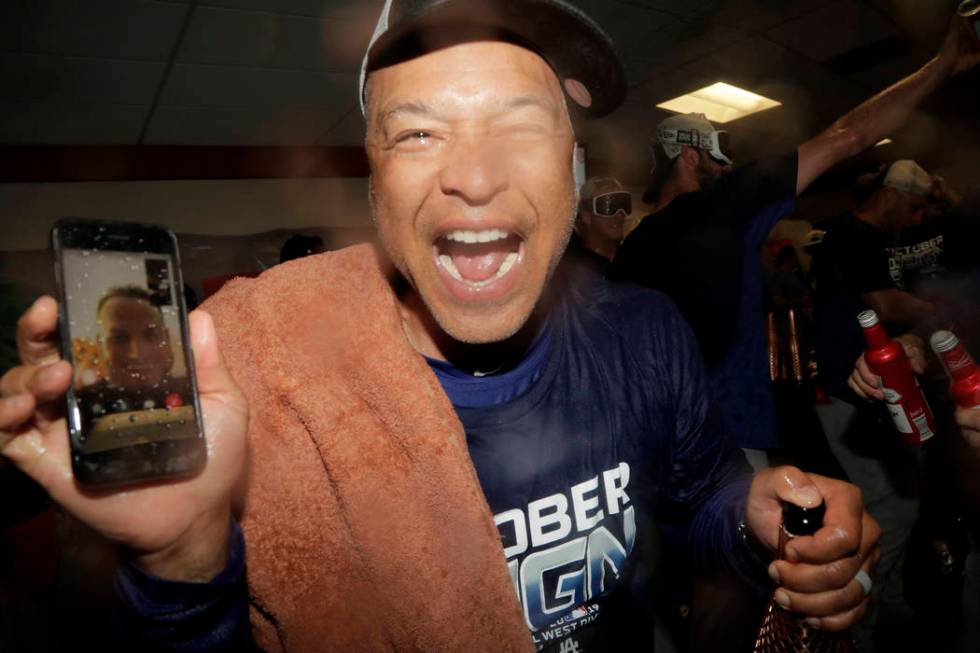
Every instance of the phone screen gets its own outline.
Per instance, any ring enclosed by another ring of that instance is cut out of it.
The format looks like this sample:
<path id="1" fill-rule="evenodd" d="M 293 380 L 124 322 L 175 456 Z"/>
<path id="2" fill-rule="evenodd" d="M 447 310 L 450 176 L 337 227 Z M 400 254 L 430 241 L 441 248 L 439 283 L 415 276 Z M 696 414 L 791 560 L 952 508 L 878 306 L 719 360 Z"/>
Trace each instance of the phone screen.
<path id="1" fill-rule="evenodd" d="M 166 254 L 90 249 L 63 248 L 61 252 L 71 357 L 74 369 L 75 418 L 81 427 L 76 447 L 86 455 L 137 445 L 198 437 L 198 432 L 186 344 L 183 339 L 172 257 Z"/>
<path id="2" fill-rule="evenodd" d="M 62 346 L 73 367 L 74 377 L 68 403 L 73 462 L 82 483 L 104 484 L 187 474 L 198 468 L 205 458 L 190 351 L 185 341 L 186 321 L 181 300 L 180 270 L 173 236 L 164 230 L 136 225 L 89 224 L 77 221 L 57 227 L 54 240 L 57 252 L 63 309 L 62 324 Z"/>
<path id="3" fill-rule="evenodd" d="M 68 422 L 73 466 L 78 481 L 87 485 L 111 485 L 194 474 L 207 458 L 188 335 L 176 239 L 170 231 L 155 226 L 72 218 L 60 220 L 52 232 L 62 313 L 60 326 L 63 355 L 72 363 L 75 378 L 67 395 Z"/>

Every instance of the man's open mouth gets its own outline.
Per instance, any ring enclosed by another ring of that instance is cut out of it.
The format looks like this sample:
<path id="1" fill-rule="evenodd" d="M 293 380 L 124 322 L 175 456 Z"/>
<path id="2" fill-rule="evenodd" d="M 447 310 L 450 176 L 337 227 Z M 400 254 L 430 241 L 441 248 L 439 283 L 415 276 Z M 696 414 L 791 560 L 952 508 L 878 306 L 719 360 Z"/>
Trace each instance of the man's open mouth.
<path id="1" fill-rule="evenodd" d="M 500 229 L 488 229 L 484 230 L 453 230 L 442 235 L 434 243 L 435 254 L 439 265 L 455 280 L 472 288 L 480 288 L 488 286 L 505 277 L 521 259 L 523 251 L 523 240 L 517 234 Z"/>

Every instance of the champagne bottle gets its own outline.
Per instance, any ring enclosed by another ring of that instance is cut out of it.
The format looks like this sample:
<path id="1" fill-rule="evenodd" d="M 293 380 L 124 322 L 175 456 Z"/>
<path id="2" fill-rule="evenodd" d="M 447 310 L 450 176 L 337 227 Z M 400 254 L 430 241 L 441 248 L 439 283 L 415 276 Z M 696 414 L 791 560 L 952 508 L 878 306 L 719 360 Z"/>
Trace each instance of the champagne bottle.
<path id="1" fill-rule="evenodd" d="M 815 628 L 806 623 L 804 616 L 784 609 L 771 598 L 754 647 L 754 653 L 852 653 L 856 650 L 853 640 L 848 632 L 830 632 Z M 786 502 L 783 506 L 783 522 L 780 529 L 778 554 L 781 559 L 785 559 L 785 547 L 794 537 L 813 535 L 822 525 L 825 508 L 823 503 L 813 508 L 803 508 Z"/>

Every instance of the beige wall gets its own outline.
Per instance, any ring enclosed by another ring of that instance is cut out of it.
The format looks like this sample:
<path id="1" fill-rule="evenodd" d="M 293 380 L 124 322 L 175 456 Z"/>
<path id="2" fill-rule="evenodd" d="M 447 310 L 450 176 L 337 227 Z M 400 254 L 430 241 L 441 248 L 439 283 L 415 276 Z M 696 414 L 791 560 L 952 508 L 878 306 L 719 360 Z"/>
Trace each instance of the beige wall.
<path id="1" fill-rule="evenodd" d="M 277 229 L 293 229 L 370 226 L 367 178 L 330 178 L 319 179 L 230 180 L 0 184 L 0 250 L 34 250 L 47 248 L 50 228 L 58 218 L 66 216 L 95 217 L 157 223 L 181 233 L 217 235 L 242 235 Z"/>

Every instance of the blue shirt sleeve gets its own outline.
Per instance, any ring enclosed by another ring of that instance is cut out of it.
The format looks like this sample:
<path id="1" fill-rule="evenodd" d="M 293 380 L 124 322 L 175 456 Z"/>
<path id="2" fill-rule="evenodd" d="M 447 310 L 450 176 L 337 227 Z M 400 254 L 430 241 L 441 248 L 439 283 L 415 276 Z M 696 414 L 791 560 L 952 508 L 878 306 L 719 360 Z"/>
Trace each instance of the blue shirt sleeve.
<path id="1" fill-rule="evenodd" d="M 111 650 L 186 652 L 220 652 L 259 651 L 252 639 L 248 615 L 247 592 L 245 581 L 245 545 L 240 526 L 232 524 L 229 558 L 226 568 L 208 583 L 175 582 L 150 575 L 130 563 L 117 570 L 114 582 L 121 604 L 116 616 L 110 644 Z"/>
<path id="2" fill-rule="evenodd" d="M 734 569 L 741 578 L 759 590 L 768 586 L 769 579 L 765 571 L 766 562 L 742 536 L 738 525 L 744 519 L 751 472 L 743 453 L 724 432 L 719 412 L 712 406 L 702 359 L 692 332 L 674 309 L 665 321 L 660 349 L 671 363 L 665 373 L 669 391 L 675 399 L 675 430 L 669 451 L 665 482 L 662 487 L 658 510 L 668 536 L 684 543 L 697 569 L 709 571 L 723 565 Z"/>

